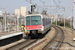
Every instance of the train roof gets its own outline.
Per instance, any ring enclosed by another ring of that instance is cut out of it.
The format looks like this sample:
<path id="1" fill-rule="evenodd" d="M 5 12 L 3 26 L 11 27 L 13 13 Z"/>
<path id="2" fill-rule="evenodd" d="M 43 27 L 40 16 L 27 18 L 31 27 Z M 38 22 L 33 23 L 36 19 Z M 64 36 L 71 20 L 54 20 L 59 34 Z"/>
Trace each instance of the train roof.
<path id="1" fill-rule="evenodd" d="M 25 16 L 47 16 L 49 15 L 37 14 L 29 14 L 27 15 Z"/>
<path id="2" fill-rule="evenodd" d="M 37 15 L 41 16 L 41 14 L 29 14 L 25 16 L 34 16 L 36 15 L 39 16 Z"/>

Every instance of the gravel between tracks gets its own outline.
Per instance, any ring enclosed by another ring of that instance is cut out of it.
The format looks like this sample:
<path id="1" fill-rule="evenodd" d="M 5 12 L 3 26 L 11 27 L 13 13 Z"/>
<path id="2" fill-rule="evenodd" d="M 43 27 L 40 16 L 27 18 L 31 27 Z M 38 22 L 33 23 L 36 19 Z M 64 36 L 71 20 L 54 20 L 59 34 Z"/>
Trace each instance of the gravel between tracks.
<path id="1" fill-rule="evenodd" d="M 73 38 L 75 38 L 75 34 L 73 34 L 73 31 L 69 28 L 65 28 L 61 27 L 64 31 L 64 41 L 63 40 L 64 44 L 63 42 L 59 50 L 75 50 L 75 47 L 73 47 L 66 43 L 65 42 L 67 42 L 74 46 L 75 46 L 75 41 L 73 41 Z"/>
<path id="2" fill-rule="evenodd" d="M 40 50 L 52 39 L 55 34 L 55 29 L 52 27 L 51 29 L 43 39 L 47 39 L 47 40 L 38 46 L 33 49 L 34 50 Z"/>

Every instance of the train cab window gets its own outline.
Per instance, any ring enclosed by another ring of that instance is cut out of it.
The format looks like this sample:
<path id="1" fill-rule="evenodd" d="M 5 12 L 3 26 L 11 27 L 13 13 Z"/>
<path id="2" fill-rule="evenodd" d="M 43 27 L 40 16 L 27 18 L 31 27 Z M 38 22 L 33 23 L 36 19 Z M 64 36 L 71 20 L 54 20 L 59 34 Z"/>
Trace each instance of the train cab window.
<path id="1" fill-rule="evenodd" d="M 41 25 L 41 16 L 31 16 L 31 25 Z"/>
<path id="2" fill-rule="evenodd" d="M 26 25 L 30 25 L 30 17 L 26 17 Z"/>

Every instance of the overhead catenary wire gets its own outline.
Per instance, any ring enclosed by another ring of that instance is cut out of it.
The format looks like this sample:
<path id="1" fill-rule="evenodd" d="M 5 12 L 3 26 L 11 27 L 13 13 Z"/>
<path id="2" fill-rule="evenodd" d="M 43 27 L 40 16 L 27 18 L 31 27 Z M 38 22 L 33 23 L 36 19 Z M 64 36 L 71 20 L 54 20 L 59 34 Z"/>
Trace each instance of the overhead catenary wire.
<path id="1" fill-rule="evenodd" d="M 28 1 L 26 2 L 31 3 L 27 0 L 24 1 Z"/>
<path id="2" fill-rule="evenodd" d="M 33 4 L 31 1 L 31 0 L 30 1 L 26 0 L 24 0 L 31 4 Z"/>
<path id="3" fill-rule="evenodd" d="M 62 0 L 58 0 L 59 4 L 56 3 L 55 0 L 52 1 L 56 4 L 56 8 L 54 9 L 57 9 L 60 4 Z M 33 4 L 31 1 L 31 0 L 30 1 L 26 0 L 24 0 L 31 4 Z M 40 0 L 43 4 L 45 7 L 45 1 Z M 59 7 L 59 9 L 55 11 L 55 13 L 60 9 Z M 43 9 L 44 9 L 44 8 L 43 7 Z"/>
<path id="4" fill-rule="evenodd" d="M 43 4 L 45 7 L 45 1 L 40 0 Z M 44 11 L 44 8 L 43 9 Z"/>
<path id="5" fill-rule="evenodd" d="M 56 3 L 55 0 L 52 1 L 56 4 L 56 8 L 55 9 L 59 8 L 58 9 L 58 10 L 56 10 L 55 14 L 59 9 L 60 9 L 59 6 L 61 2 L 63 0 L 59 1 L 61 0 L 58 0 L 59 4 Z"/>
<path id="6" fill-rule="evenodd" d="M 45 7 L 45 1 L 40 0 L 43 4 Z"/>
<path id="7" fill-rule="evenodd" d="M 56 3 L 55 0 L 52 1 L 56 4 L 57 8 L 60 4 L 62 0 L 60 1 L 58 0 L 59 4 Z"/>

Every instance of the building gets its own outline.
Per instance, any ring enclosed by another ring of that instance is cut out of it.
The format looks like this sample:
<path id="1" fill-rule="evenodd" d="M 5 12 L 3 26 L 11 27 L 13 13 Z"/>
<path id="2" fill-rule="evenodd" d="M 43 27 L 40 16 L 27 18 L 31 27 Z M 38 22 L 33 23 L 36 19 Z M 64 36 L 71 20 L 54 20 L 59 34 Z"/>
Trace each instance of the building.
<path id="1" fill-rule="evenodd" d="M 20 9 L 15 9 L 15 14 L 20 15 Z"/>
<path id="2" fill-rule="evenodd" d="M 0 15 L 2 15 L 2 11 L 0 11 Z"/>
<path id="3" fill-rule="evenodd" d="M 53 14 L 49 15 L 51 18 L 51 22 L 53 22 L 57 20 L 55 19 L 59 20 L 58 16 Z"/>
<path id="4" fill-rule="evenodd" d="M 25 17 L 26 15 L 26 7 L 21 7 L 21 15 Z"/>
<path id="5" fill-rule="evenodd" d="M 64 14 L 58 14 L 58 17 L 63 18 L 64 18 Z"/>

